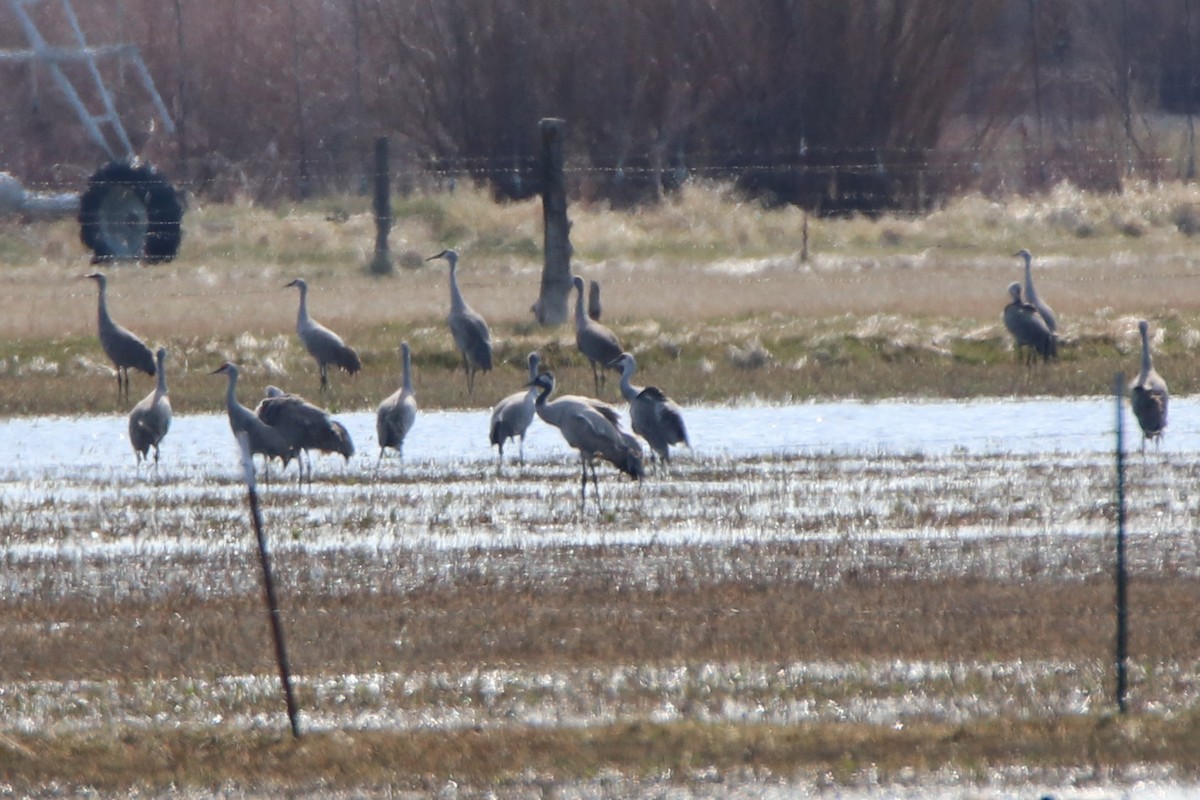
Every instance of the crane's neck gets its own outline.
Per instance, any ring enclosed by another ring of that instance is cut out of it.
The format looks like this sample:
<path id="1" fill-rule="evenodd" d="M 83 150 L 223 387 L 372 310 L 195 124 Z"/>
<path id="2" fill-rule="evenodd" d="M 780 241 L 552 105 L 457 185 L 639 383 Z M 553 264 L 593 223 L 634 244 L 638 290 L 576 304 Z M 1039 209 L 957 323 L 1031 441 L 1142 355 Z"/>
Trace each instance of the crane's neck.
<path id="1" fill-rule="evenodd" d="M 111 319 L 107 308 L 106 287 L 102 281 L 97 284 L 99 288 L 98 301 L 98 317 L 101 325 L 103 326 L 111 323 Z"/>
<path id="2" fill-rule="evenodd" d="M 1141 370 L 1138 382 L 1143 383 L 1147 378 L 1152 369 L 1152 360 L 1150 348 L 1148 332 L 1143 332 L 1141 337 L 1142 339 L 1142 349 Z"/>
<path id="3" fill-rule="evenodd" d="M 409 348 L 404 348 L 402 354 L 402 385 L 404 392 L 411 393 L 413 389 L 411 374 L 411 356 Z"/>
<path id="4" fill-rule="evenodd" d="M 456 260 L 450 259 L 450 275 L 449 280 L 451 303 L 451 310 L 454 312 L 462 312 L 465 308 L 465 302 L 458 285 Z"/>
<path id="5" fill-rule="evenodd" d="M 639 387 L 635 387 L 631 381 L 633 375 L 637 367 L 626 360 L 622 364 L 622 371 L 620 383 L 620 389 L 623 397 L 628 401 L 632 401 L 641 391 Z"/>
<path id="6" fill-rule="evenodd" d="M 308 321 L 307 298 L 307 287 L 303 286 L 299 286 L 299 301 L 297 321 L 298 327 Z"/>
<path id="7" fill-rule="evenodd" d="M 168 391 L 164 365 L 165 359 L 160 357 L 156 359 L 157 363 L 157 381 L 155 395 L 155 401 L 167 395 Z"/>
<path id="8" fill-rule="evenodd" d="M 231 415 L 238 405 L 236 398 L 236 386 L 238 378 L 237 372 L 228 372 L 228 381 L 226 395 L 226 399 L 227 407 Z"/>
<path id="9" fill-rule="evenodd" d="M 1037 295 L 1032 281 L 1031 268 L 1031 260 L 1026 256 L 1025 261 L 1024 286 L 1025 296 L 1025 302 L 1036 306 Z"/>
<path id="10" fill-rule="evenodd" d="M 528 360 L 529 374 L 529 380 L 531 384 L 534 380 L 535 381 L 538 375 L 538 370 L 540 362 L 540 359 L 534 356 Z"/>
<path id="11" fill-rule="evenodd" d="M 576 287 L 575 317 L 576 327 L 584 327 L 588 318 L 585 311 L 583 291 L 580 287 Z"/>

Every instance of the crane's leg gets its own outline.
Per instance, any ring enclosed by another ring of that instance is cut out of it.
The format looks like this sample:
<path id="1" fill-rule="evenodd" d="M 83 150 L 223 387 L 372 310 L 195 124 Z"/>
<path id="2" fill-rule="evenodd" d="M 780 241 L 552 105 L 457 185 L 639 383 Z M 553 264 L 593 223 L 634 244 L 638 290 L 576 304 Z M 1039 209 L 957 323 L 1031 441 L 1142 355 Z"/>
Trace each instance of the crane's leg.
<path id="1" fill-rule="evenodd" d="M 519 460 L 521 465 L 524 466 L 525 462 L 524 451 L 524 434 L 521 434 L 519 440 Z"/>
<path id="2" fill-rule="evenodd" d="M 320 382 L 320 392 L 323 393 L 327 390 L 328 383 L 327 370 L 327 365 L 323 363 L 319 364 Z"/>
<path id="3" fill-rule="evenodd" d="M 600 508 L 600 498 L 595 468 L 595 461 L 591 460 L 589 464 L 592 478 L 594 498 L 598 509 Z"/>
<path id="4" fill-rule="evenodd" d="M 586 459 L 581 453 L 581 504 L 580 508 L 582 514 L 586 507 L 587 464 Z"/>
<path id="5" fill-rule="evenodd" d="M 601 380 L 600 373 L 597 367 L 597 363 L 593 360 L 591 364 L 594 376 L 595 392 L 598 396 L 600 393 Z"/>

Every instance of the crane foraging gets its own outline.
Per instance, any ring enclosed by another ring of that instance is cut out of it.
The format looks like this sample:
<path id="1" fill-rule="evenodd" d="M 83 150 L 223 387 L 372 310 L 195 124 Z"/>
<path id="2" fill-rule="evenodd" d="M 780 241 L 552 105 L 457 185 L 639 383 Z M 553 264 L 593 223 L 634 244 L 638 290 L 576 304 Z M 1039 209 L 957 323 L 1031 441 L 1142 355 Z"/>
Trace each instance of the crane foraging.
<path id="1" fill-rule="evenodd" d="M 284 288 L 296 287 L 299 291 L 299 303 L 297 319 L 297 333 L 305 348 L 318 364 L 320 376 L 320 392 L 326 391 L 328 386 L 328 365 L 333 365 L 352 375 L 358 372 L 362 367 L 361 360 L 355 350 L 347 345 L 339 335 L 312 319 L 308 313 L 307 302 L 308 285 L 305 280 L 297 278 L 286 284 Z"/>
<path id="2" fill-rule="evenodd" d="M 84 277 L 97 281 L 99 291 L 98 298 L 98 334 L 103 350 L 115 366 L 118 385 L 118 398 L 129 399 L 129 380 L 128 369 L 135 368 L 153 377 L 156 372 L 154 353 L 140 338 L 113 320 L 108 312 L 106 295 L 107 283 L 107 276 L 100 272 L 91 272 Z"/>
<path id="3" fill-rule="evenodd" d="M 1031 352 L 1035 352 L 1045 360 L 1058 356 L 1056 337 L 1033 305 L 1023 302 L 1021 284 L 1013 281 L 1008 290 L 1012 300 L 1004 307 L 1003 318 L 1005 327 L 1013 337 L 1016 351 L 1019 355 L 1023 347 L 1029 347 Z"/>
<path id="4" fill-rule="evenodd" d="M 634 386 L 631 381 L 637 367 L 633 354 L 626 352 L 608 365 L 621 370 L 622 374 L 620 386 L 622 394 L 629 404 L 630 421 L 633 431 L 645 439 L 658 459 L 669 466 L 671 445 L 681 444 L 691 448 L 681 408 L 658 388 L 653 386 L 641 387 Z"/>
<path id="5" fill-rule="evenodd" d="M 271 458 L 279 458 L 285 468 L 292 458 L 297 456 L 298 448 L 287 439 L 283 433 L 260 419 L 253 410 L 239 403 L 236 398 L 236 387 L 239 376 L 239 371 L 237 365 L 227 361 L 209 374 L 222 374 L 227 376 L 226 406 L 231 428 L 236 438 L 241 432 L 246 434 L 251 455 L 263 455 L 268 465 Z"/>
<path id="6" fill-rule="evenodd" d="M 1141 320 L 1138 324 L 1142 347 L 1141 365 L 1139 374 L 1129 387 L 1130 405 L 1142 431 L 1142 449 L 1144 453 L 1147 439 L 1153 439 L 1158 446 L 1167 425 L 1167 418 L 1169 395 L 1166 381 L 1153 369 L 1149 337 L 1149 326 L 1147 320 Z"/>
<path id="7" fill-rule="evenodd" d="M 442 259 L 448 262 L 450 267 L 449 283 L 451 304 L 447 320 L 454 342 L 462 357 L 467 379 L 468 393 L 472 393 L 475 373 L 480 370 L 487 372 L 492 369 L 493 361 L 491 335 L 486 321 L 466 303 L 460 290 L 457 279 L 457 266 L 459 255 L 454 249 L 448 249 L 426 259 L 426 261 Z"/>
<path id="8" fill-rule="evenodd" d="M 530 352 L 527 358 L 529 380 L 524 391 L 513 393 L 500 400 L 492 409 L 489 428 L 489 442 L 499 448 L 497 467 L 498 474 L 503 463 L 503 449 L 507 440 L 519 438 L 519 452 L 520 462 L 524 464 L 524 441 L 526 432 L 535 414 L 536 395 L 539 389 L 534 382 L 538 375 L 540 358 L 537 352 Z"/>
<path id="9" fill-rule="evenodd" d="M 590 362 L 593 372 L 596 393 L 599 394 L 604 382 L 603 370 L 623 353 L 618 337 L 607 327 L 589 317 L 585 311 L 584 288 L 584 279 L 576 275 L 572 280 L 576 293 L 575 314 L 576 342 L 579 350 Z"/>
<path id="10" fill-rule="evenodd" d="M 172 412 L 169 400 L 164 364 L 167 354 L 165 347 L 159 347 L 156 353 L 156 388 L 144 398 L 131 410 L 128 421 L 129 440 L 134 450 L 139 464 L 148 457 L 150 447 L 154 448 L 154 460 L 156 467 L 159 460 L 159 446 L 169 429 L 172 417 Z"/>
<path id="11" fill-rule="evenodd" d="M 392 447 L 402 459 L 402 446 L 407 434 L 414 425 L 418 409 L 413 387 L 411 371 L 411 352 L 408 342 L 402 342 L 400 347 L 402 367 L 402 384 L 400 388 L 383 401 L 378 407 L 376 417 L 376 430 L 380 448 L 379 462 L 382 462 L 385 448 Z"/>
<path id="12" fill-rule="evenodd" d="M 309 451 L 314 449 L 324 453 L 336 453 L 342 455 L 346 461 L 354 454 L 355 449 L 349 433 L 343 424 L 332 418 L 327 412 L 297 395 L 286 392 L 274 386 L 268 386 L 265 398 L 259 403 L 254 412 L 258 419 L 280 434 L 293 449 L 299 463 L 301 482 L 305 474 L 305 460 L 307 460 L 307 474 L 310 485 L 312 480 L 312 461 Z"/>
<path id="13" fill-rule="evenodd" d="M 1053 311 L 1040 297 L 1036 291 L 1033 283 L 1031 270 L 1032 254 L 1027 250 L 1023 249 L 1014 254 L 1014 257 L 1020 257 L 1024 259 L 1024 293 L 1025 301 L 1036 309 L 1051 333 L 1057 333 L 1057 324 L 1056 317 Z"/>
<path id="14" fill-rule="evenodd" d="M 595 458 L 602 458 L 633 479 L 640 480 L 644 474 L 640 448 L 630 435 L 620 430 L 612 420 L 583 398 L 565 397 L 551 401 L 547 399 L 555 388 L 555 378 L 551 372 L 543 372 L 531 382 L 540 390 L 535 401 L 536 413 L 542 420 L 558 429 L 568 444 L 579 453 L 581 465 L 581 507 L 585 504 L 588 472 L 590 468 L 596 501 L 600 503 L 595 468 Z"/>

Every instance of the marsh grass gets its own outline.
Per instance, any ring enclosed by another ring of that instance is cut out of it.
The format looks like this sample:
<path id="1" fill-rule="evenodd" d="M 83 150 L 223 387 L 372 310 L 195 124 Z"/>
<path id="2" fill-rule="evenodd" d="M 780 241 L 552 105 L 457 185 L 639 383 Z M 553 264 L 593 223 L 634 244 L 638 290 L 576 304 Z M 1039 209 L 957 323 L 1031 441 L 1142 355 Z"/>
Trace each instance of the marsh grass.
<path id="1" fill-rule="evenodd" d="M 605 321 L 638 357 L 642 380 L 662 385 L 683 402 L 728 402 L 750 395 L 776 401 L 814 397 L 1073 395 L 1108 391 L 1114 371 L 1136 369 L 1136 319 L 1146 316 L 1163 335 L 1156 348 L 1160 371 L 1184 394 L 1196 386 L 1195 351 L 1200 345 L 1200 270 L 1187 255 L 1193 242 L 1186 222 L 1200 205 L 1200 189 L 1183 185 L 1135 186 L 1119 196 L 1090 196 L 1063 186 L 1038 198 L 962 198 L 927 216 L 811 221 L 810 260 L 799 260 L 802 211 L 766 210 L 720 185 L 694 184 L 660 206 L 625 213 L 593 205 L 572 207 L 575 271 L 604 285 Z M 343 196 L 275 210 L 247 205 L 198 205 L 187 212 L 181 257 L 170 265 L 110 267 L 110 305 L 114 316 L 148 341 L 169 346 L 172 399 L 183 409 L 219 409 L 220 386 L 205 375 L 227 357 L 243 363 L 248 401 L 269 381 L 308 395 L 316 390 L 315 368 L 294 337 L 296 295 L 282 286 L 299 275 L 311 283 L 310 312 L 358 349 L 367 368 L 354 380 L 335 375 L 329 401 L 343 409 L 371 408 L 398 383 L 397 347 L 402 338 L 413 343 L 418 396 L 426 408 L 484 406 L 519 387 L 525 353 L 538 348 L 572 391 L 587 391 L 587 368 L 573 348 L 573 330 L 537 328 L 529 312 L 540 283 L 540 206 L 535 202 L 498 205 L 469 187 L 450 194 L 420 194 L 398 199 L 391 248 L 399 266 L 389 278 L 369 275 L 373 229 L 367 199 Z M 95 291 L 81 276 L 91 269 L 70 222 L 7 224 L 1 228 L 0 375 L 16 379 L 0 382 L 0 413 L 119 411 L 107 363 L 95 342 Z M 1034 250 L 1039 286 L 1065 323 L 1061 363 L 1027 368 L 1017 365 L 1000 320 L 1007 283 L 1020 277 L 1016 248 Z M 445 267 L 422 259 L 450 245 L 463 252 L 460 280 L 468 300 L 492 325 L 499 365 L 469 398 L 444 319 L 448 304 Z M 149 392 L 151 381 L 139 378 L 134 392 Z"/>

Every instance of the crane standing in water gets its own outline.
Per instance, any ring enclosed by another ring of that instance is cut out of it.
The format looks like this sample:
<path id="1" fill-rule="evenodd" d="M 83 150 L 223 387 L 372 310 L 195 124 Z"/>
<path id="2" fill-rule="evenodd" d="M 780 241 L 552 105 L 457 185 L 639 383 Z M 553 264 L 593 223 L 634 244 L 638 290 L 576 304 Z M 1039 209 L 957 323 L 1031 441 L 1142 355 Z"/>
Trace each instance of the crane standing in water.
<path id="1" fill-rule="evenodd" d="M 167 354 L 165 347 L 159 347 L 156 353 L 156 371 L 157 377 L 156 388 L 136 405 L 130 412 L 128 423 L 129 438 L 139 464 L 147 457 L 151 446 L 154 450 L 154 460 L 156 467 L 159 460 L 159 444 L 168 431 L 172 417 L 172 411 L 169 400 L 164 364 Z"/>

